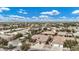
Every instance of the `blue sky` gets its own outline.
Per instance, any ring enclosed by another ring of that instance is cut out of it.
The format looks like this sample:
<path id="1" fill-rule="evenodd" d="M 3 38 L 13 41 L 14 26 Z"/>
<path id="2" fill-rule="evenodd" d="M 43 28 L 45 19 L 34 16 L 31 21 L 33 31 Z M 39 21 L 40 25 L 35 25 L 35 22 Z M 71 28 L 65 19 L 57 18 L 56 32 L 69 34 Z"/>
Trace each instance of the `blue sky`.
<path id="1" fill-rule="evenodd" d="M 4 21 L 2 22 L 9 21 L 24 21 L 22 22 L 27 21 L 25 22 L 30 21 L 79 21 L 78 18 L 79 20 L 79 7 L 0 7 L 0 21 Z"/>

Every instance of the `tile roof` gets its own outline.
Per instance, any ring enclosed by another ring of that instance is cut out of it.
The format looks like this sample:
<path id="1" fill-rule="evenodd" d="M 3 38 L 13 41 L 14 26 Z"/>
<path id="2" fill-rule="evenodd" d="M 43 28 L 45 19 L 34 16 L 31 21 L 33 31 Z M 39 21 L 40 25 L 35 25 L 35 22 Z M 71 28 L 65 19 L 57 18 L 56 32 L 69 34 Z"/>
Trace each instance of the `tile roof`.
<path id="1" fill-rule="evenodd" d="M 39 41 L 43 42 L 47 41 L 49 36 L 45 35 L 37 34 L 39 35 L 34 35 L 33 34 L 32 39 L 37 39 L 37 41 Z"/>
<path id="2" fill-rule="evenodd" d="M 65 40 L 65 37 L 58 36 L 54 36 L 53 39 L 53 43 L 58 44 L 63 44 Z"/>

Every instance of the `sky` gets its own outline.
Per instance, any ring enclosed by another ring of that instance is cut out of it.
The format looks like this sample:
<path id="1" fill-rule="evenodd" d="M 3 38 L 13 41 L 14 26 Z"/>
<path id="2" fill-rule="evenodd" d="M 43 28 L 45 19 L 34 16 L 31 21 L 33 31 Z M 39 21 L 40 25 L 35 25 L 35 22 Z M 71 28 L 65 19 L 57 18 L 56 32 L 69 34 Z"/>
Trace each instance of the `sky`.
<path id="1" fill-rule="evenodd" d="M 0 7 L 0 22 L 41 22 L 39 21 L 44 22 L 45 22 L 52 21 L 50 22 L 55 21 L 79 21 L 79 7 Z"/>

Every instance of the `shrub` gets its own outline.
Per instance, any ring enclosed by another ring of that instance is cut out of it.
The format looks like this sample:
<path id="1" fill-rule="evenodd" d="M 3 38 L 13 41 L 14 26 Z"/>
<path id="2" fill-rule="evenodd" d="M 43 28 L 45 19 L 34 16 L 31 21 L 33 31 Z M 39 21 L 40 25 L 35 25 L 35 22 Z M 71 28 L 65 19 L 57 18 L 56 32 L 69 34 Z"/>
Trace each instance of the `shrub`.
<path id="1" fill-rule="evenodd" d="M 15 39 L 16 39 L 23 36 L 23 34 L 19 33 L 12 38 Z"/>

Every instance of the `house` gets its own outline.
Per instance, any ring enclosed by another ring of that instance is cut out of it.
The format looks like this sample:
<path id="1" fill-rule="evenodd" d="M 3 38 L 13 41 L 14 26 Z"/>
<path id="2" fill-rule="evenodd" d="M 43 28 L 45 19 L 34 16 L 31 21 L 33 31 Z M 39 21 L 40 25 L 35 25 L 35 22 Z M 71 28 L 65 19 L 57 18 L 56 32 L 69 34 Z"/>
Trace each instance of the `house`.
<path id="1" fill-rule="evenodd" d="M 1 29 L 0 34 L 5 34 L 11 30 L 2 30 Z"/>
<path id="2" fill-rule="evenodd" d="M 35 49 L 39 50 L 43 49 L 44 45 L 45 44 L 41 43 L 43 44 L 37 43 L 36 44 L 31 46 L 30 49 L 34 50 Z"/>
<path id="3" fill-rule="evenodd" d="M 34 49 L 35 49 L 39 50 L 40 48 L 40 50 L 45 48 L 47 50 L 53 51 L 51 50 L 56 51 L 54 50 L 59 51 L 63 50 L 63 46 L 65 39 L 65 38 L 60 36 L 56 36 L 52 37 L 53 39 L 53 41 L 49 44 L 47 45 L 45 44 L 49 37 L 50 36 L 44 35 L 36 35 L 31 38 L 36 39 L 37 39 L 37 42 L 35 45 L 31 46 L 32 51 Z M 41 42 L 41 44 L 39 43 L 38 42 Z"/>
<path id="4" fill-rule="evenodd" d="M 66 37 L 73 37 L 73 33 L 67 33 Z"/>
<path id="5" fill-rule="evenodd" d="M 6 33 L 6 35 L 12 35 L 13 36 L 18 34 L 18 32 L 13 32 L 11 33 Z"/>
<path id="6" fill-rule="evenodd" d="M 0 35 L 0 37 L 8 41 L 10 41 L 13 36 L 5 35 Z"/>
<path id="7" fill-rule="evenodd" d="M 48 40 L 49 36 L 45 35 L 37 34 L 39 35 L 33 35 L 32 38 L 33 42 L 35 39 L 37 43 L 38 42 L 44 43 Z"/>
<path id="8" fill-rule="evenodd" d="M 58 35 L 61 36 L 66 36 L 67 32 L 58 32 Z"/>
<path id="9" fill-rule="evenodd" d="M 53 47 L 59 47 L 63 48 L 64 40 L 65 42 L 65 37 L 58 36 L 54 36 L 53 39 L 52 44 L 53 42 Z"/>
<path id="10" fill-rule="evenodd" d="M 34 27 L 29 29 L 31 30 L 29 31 L 36 30 L 40 30 L 42 28 L 40 27 Z"/>
<path id="11" fill-rule="evenodd" d="M 75 32 L 77 33 L 73 33 L 74 37 L 79 37 L 79 32 Z"/>
<path id="12" fill-rule="evenodd" d="M 17 39 L 18 40 L 13 40 L 8 42 L 8 46 L 12 45 L 13 46 L 20 46 L 21 44 L 21 42 Z"/>
<path id="13" fill-rule="evenodd" d="M 55 35 L 56 33 L 56 31 L 54 30 L 52 31 L 47 31 L 41 33 L 44 35 Z"/>
<path id="14" fill-rule="evenodd" d="M 62 32 L 58 32 L 59 37 L 60 36 L 69 37 L 73 37 L 73 34 L 72 33 Z"/>

